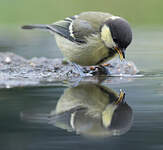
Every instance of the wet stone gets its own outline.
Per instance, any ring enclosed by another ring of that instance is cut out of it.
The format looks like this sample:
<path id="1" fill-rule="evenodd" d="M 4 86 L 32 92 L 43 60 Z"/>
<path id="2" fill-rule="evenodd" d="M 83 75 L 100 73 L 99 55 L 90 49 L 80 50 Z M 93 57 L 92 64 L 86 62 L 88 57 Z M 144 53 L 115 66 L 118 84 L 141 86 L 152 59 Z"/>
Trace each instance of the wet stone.
<path id="1" fill-rule="evenodd" d="M 70 81 L 80 77 L 80 76 L 76 71 L 72 65 L 63 59 L 51 59 L 43 57 L 39 58 L 33 57 L 35 58 L 29 59 L 29 60 L 15 54 L 6 52 L 8 53 L 0 53 L 0 88 L 22 87 L 27 86 L 40 86 L 40 85 L 44 86 L 45 83 L 51 83 L 61 81 Z M 111 61 L 110 60 L 110 65 L 106 66 L 106 69 L 110 70 L 109 71 L 109 76 L 121 76 L 130 75 L 128 76 L 136 75 L 139 71 L 133 62 L 128 61 L 120 62 L 119 59 L 115 59 Z M 84 67 L 85 72 L 89 73 L 93 76 L 97 76 L 104 75 L 104 74 L 101 70 L 103 69 L 98 69 L 98 67 L 94 67 L 97 69 L 91 71 L 90 67 Z"/>

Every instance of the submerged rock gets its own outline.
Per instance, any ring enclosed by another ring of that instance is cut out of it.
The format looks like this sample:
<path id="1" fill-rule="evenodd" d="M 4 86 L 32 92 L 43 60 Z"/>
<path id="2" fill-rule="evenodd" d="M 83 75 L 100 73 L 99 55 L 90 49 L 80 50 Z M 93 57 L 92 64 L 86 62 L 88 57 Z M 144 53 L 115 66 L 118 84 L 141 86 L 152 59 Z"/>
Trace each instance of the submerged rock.
<path id="1" fill-rule="evenodd" d="M 0 53 L 0 88 L 22 87 L 23 86 L 35 86 L 50 85 L 58 81 L 72 81 L 79 77 L 80 77 L 79 73 L 75 71 L 74 67 L 69 63 L 68 63 L 62 59 L 51 59 L 42 57 L 40 58 L 35 58 L 37 57 L 28 60 L 22 57 L 12 53 Z M 109 77 L 110 76 L 129 76 L 131 77 L 139 72 L 137 68 L 133 62 L 120 62 L 119 60 L 115 59 L 111 61 L 109 66 L 107 66 L 108 69 L 110 73 Z M 90 70 L 90 67 L 84 67 L 84 70 L 89 73 L 92 73 L 92 70 Z M 101 75 L 103 74 L 98 73 L 99 69 L 95 70 L 94 69 L 95 74 Z M 91 80 L 90 76 L 88 80 Z"/>

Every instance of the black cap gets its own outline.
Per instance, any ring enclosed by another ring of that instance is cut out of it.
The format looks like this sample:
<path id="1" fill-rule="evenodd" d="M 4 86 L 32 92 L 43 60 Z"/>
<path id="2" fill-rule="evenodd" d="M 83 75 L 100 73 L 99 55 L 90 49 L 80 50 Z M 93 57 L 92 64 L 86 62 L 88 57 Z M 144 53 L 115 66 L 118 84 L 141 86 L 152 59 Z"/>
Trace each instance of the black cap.
<path id="1" fill-rule="evenodd" d="M 132 39 L 132 33 L 131 28 L 127 21 L 125 19 L 118 17 L 113 18 L 115 17 L 111 18 L 104 23 L 110 28 L 110 29 L 112 36 L 113 40 L 121 50 L 122 50 L 126 49 L 129 44 L 131 43 Z"/>

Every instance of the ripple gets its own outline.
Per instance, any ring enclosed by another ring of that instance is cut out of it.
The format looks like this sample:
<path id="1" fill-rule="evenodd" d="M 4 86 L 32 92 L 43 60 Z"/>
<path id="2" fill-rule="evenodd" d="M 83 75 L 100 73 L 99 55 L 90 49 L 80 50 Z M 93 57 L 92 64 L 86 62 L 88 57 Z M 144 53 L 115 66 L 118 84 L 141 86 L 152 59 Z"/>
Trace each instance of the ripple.
<path id="1" fill-rule="evenodd" d="M 56 82 L 61 81 L 61 82 L 66 81 L 75 81 L 79 79 L 81 80 L 80 76 L 75 70 L 71 64 L 63 62 L 63 59 L 52 59 L 43 57 L 39 58 L 35 57 L 31 59 L 26 59 L 13 53 L 0 53 L 0 88 L 10 88 L 14 87 L 33 86 L 55 85 Z M 115 78 L 113 79 L 112 77 L 118 77 L 120 78 L 116 78 L 116 82 L 117 82 L 121 83 L 122 79 L 122 77 L 124 77 L 123 81 L 128 81 L 128 78 L 142 77 L 142 75 L 138 74 L 139 71 L 134 63 L 130 61 L 124 61 L 120 62 L 119 59 L 115 59 L 109 62 L 111 65 L 108 66 L 109 72 L 110 72 L 109 77 L 104 77 L 106 80 L 106 78 L 110 81 L 111 81 L 115 82 Z M 86 78 L 83 80 L 97 80 L 97 76 L 91 76 L 93 77 Z M 90 67 L 84 67 L 88 72 L 90 71 Z"/>

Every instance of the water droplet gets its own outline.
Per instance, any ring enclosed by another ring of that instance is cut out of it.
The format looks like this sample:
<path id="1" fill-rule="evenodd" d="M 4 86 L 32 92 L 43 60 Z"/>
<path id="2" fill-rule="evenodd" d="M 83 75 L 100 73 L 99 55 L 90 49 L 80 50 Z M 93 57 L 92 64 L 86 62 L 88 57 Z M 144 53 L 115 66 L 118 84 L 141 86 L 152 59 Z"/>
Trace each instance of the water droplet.
<path id="1" fill-rule="evenodd" d="M 4 62 L 8 64 L 11 63 L 11 58 L 10 57 L 6 57 L 4 61 L 6 61 Z"/>

